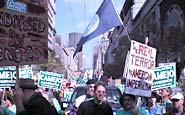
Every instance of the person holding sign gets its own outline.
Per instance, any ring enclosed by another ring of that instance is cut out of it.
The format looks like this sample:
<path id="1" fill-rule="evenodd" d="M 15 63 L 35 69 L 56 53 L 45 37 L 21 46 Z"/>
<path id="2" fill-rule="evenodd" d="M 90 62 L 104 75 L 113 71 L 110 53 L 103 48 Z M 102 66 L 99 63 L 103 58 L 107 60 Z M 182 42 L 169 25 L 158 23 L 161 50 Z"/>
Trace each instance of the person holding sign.
<path id="1" fill-rule="evenodd" d="M 14 88 L 14 99 L 16 107 L 16 115 L 58 115 L 58 114 L 55 108 L 51 106 L 49 102 L 44 98 L 40 92 L 38 92 L 34 91 L 38 88 L 37 85 L 34 84 L 34 80 L 29 78 L 25 79 L 19 78 L 18 77 L 15 85 Z"/>

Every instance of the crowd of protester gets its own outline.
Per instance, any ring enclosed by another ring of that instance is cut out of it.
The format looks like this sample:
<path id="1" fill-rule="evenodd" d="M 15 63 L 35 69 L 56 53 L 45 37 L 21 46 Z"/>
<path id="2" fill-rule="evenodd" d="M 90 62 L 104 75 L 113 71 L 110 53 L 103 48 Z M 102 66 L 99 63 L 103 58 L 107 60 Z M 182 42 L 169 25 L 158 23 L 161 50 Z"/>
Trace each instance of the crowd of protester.
<path id="1" fill-rule="evenodd" d="M 182 89 L 178 86 L 174 88 L 166 87 L 168 88 L 163 88 L 152 92 L 150 97 L 144 97 L 127 94 L 123 94 L 120 99 L 120 103 L 122 106 L 123 107 L 122 110 L 117 111 L 116 115 L 185 115 L 185 104 L 184 93 Z M 141 101 L 136 100 L 138 99 L 141 99 Z M 138 101 L 139 103 L 139 104 L 137 103 Z"/>
<path id="2" fill-rule="evenodd" d="M 75 103 L 71 105 L 71 110 L 64 112 L 63 108 L 61 101 L 64 95 L 63 89 L 59 90 L 43 88 L 35 86 L 32 79 L 26 80 L 20 80 L 20 86 L 18 87 L 0 89 L 0 99 L 1 97 L 0 104 L 1 104 L 0 109 L 0 115 L 28 115 L 32 113 L 41 115 L 45 115 L 49 113 L 52 115 L 83 115 L 98 114 L 96 115 L 104 114 L 108 114 L 112 115 L 112 109 L 105 100 L 106 90 L 106 83 L 91 79 L 87 81 L 86 86 L 86 95 L 83 95 L 76 99 Z M 116 115 L 185 115 L 185 102 L 184 95 L 185 93 L 183 87 L 185 84 L 182 83 L 172 88 L 168 87 L 159 89 L 152 92 L 150 97 L 146 97 L 122 93 L 119 101 L 122 106 L 123 107 L 116 111 Z"/>

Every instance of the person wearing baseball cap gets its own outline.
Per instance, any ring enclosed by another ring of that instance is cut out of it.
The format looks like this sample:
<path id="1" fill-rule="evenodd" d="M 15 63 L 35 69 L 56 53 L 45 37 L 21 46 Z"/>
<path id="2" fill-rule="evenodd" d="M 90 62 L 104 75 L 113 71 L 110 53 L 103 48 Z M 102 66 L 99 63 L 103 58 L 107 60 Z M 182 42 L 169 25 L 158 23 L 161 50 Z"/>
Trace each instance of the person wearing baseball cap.
<path id="1" fill-rule="evenodd" d="M 172 92 L 171 99 L 172 100 L 176 99 L 179 100 L 184 99 L 184 97 L 182 93 L 178 92 L 174 92 L 173 94 Z"/>
<path id="2" fill-rule="evenodd" d="M 96 79 L 89 79 L 86 83 L 85 89 L 86 93 L 87 94 L 79 96 L 71 106 L 70 108 L 69 106 L 69 109 L 65 111 L 65 114 L 76 114 L 77 110 L 79 106 L 82 102 L 87 101 L 92 99 L 94 95 L 94 88 L 96 81 Z"/>
<path id="3" fill-rule="evenodd" d="M 171 100 L 173 105 L 173 109 L 168 113 L 165 115 L 184 115 L 185 111 L 183 111 L 183 107 L 184 97 L 182 93 L 178 92 L 173 92 L 171 95 Z"/>

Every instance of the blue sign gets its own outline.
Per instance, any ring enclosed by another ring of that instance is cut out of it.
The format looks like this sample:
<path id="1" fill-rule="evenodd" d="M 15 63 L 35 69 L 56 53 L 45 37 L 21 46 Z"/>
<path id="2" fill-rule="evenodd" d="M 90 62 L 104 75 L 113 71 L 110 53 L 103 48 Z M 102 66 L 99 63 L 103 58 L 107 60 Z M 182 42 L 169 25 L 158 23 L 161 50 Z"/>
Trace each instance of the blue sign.
<path id="1" fill-rule="evenodd" d="M 24 3 L 19 2 L 17 1 L 11 0 L 7 0 L 7 7 L 8 9 L 20 12 L 26 13 L 27 7 L 28 6 Z"/>

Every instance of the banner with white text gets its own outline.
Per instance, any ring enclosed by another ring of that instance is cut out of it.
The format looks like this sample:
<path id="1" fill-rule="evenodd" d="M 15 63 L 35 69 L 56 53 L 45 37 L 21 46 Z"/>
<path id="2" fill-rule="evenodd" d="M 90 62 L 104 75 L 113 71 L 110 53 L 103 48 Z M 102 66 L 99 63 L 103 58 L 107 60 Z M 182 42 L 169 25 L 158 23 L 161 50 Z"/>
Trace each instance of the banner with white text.
<path id="1" fill-rule="evenodd" d="M 174 63 L 172 64 L 159 67 L 157 67 L 154 71 L 155 74 L 153 82 L 152 90 L 155 90 L 168 87 L 175 87 L 176 85 L 176 64 Z"/>
<path id="2" fill-rule="evenodd" d="M 5 67 L 0 67 L 0 88 L 7 88 L 15 85 L 16 79 L 16 67 L 14 66 L 9 66 Z"/>
<path id="3" fill-rule="evenodd" d="M 3 88 L 7 88 L 15 85 L 16 79 L 16 66 L 2 66 L 4 67 L 0 67 L 0 87 Z M 19 70 L 19 78 L 28 78 L 33 79 L 33 74 L 32 67 L 21 67 Z"/>
<path id="4" fill-rule="evenodd" d="M 40 71 L 38 78 L 38 87 L 43 87 L 53 89 L 59 89 L 59 91 L 62 85 L 62 81 L 64 77 L 64 75 L 62 74 L 54 73 L 52 72 Z"/>
<path id="5" fill-rule="evenodd" d="M 28 67 L 30 66 L 26 67 L 23 67 L 19 69 L 19 74 L 20 78 L 25 78 L 23 79 L 28 78 L 33 79 L 33 74 L 32 67 Z"/>

